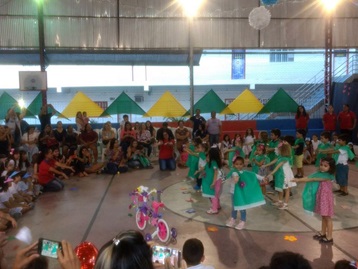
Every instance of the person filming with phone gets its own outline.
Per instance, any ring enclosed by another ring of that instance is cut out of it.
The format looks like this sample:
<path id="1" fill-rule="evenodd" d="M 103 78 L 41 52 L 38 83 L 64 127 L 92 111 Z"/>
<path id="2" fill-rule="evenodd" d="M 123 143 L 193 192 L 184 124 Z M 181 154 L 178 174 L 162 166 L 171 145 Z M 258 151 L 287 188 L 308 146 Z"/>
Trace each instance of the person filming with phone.
<path id="1" fill-rule="evenodd" d="M 103 245 L 99 252 L 93 269 L 112 269 L 116 268 L 127 269 L 137 268 L 146 269 L 215 269 L 211 266 L 206 266 L 201 263 L 205 260 L 203 243 L 199 239 L 193 238 L 189 239 L 184 243 L 182 252 L 176 249 L 172 249 L 168 247 L 155 246 L 147 242 L 143 236 L 139 231 L 130 230 L 120 233 Z M 37 242 L 18 251 L 12 269 L 28 269 L 32 268 L 41 269 L 48 269 L 48 263 L 44 257 L 57 258 L 62 269 L 81 269 L 81 263 L 69 242 L 62 240 L 61 242 L 40 238 Z M 171 256 L 166 258 L 157 264 L 157 255 L 153 251 L 162 249 L 171 250 Z M 34 263 L 42 265 L 34 267 Z M 183 261 L 181 261 L 181 253 L 183 257 Z"/>

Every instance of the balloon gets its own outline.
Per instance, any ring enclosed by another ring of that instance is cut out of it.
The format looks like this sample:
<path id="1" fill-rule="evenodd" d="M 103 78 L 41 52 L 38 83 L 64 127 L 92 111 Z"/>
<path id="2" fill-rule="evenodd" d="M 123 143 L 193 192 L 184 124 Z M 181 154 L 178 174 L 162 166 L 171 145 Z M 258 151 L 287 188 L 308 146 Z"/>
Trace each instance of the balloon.
<path id="1" fill-rule="evenodd" d="M 27 227 L 22 227 L 16 235 L 15 238 L 19 240 L 20 241 L 24 242 L 28 244 L 31 244 L 32 242 L 32 237 L 30 229 Z"/>
<path id="2" fill-rule="evenodd" d="M 261 30 L 268 26 L 270 22 L 271 16 L 271 15 L 270 11 L 265 8 L 264 6 L 259 6 L 261 7 L 257 7 L 252 10 L 249 15 L 249 23 L 254 29 Z"/>
<path id="3" fill-rule="evenodd" d="M 75 249 L 76 256 L 78 257 L 81 263 L 81 269 L 93 269 L 95 264 L 98 253 L 98 249 L 90 242 L 85 242 L 87 241 L 80 243 Z"/>
<path id="4" fill-rule="evenodd" d="M 277 4 L 278 0 L 261 0 L 262 4 L 266 6 L 274 5 Z"/>

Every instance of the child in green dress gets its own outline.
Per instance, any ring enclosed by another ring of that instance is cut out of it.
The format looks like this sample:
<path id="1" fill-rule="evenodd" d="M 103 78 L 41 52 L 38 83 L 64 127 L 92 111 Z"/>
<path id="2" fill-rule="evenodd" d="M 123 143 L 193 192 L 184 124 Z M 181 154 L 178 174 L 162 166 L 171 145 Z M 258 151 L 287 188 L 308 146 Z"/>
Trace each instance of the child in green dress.
<path id="1" fill-rule="evenodd" d="M 242 230 L 245 226 L 246 220 L 246 209 L 257 207 L 262 205 L 266 203 L 259 186 L 258 180 L 263 181 L 264 177 L 256 174 L 250 171 L 243 170 L 244 166 L 244 158 L 238 155 L 233 161 L 233 167 L 228 174 L 231 178 L 231 183 L 230 192 L 232 195 L 232 208 L 231 217 L 225 225 L 229 227 L 233 227 L 238 230 Z M 236 226 L 237 211 L 240 211 L 240 221 Z"/>
<path id="2" fill-rule="evenodd" d="M 223 154 L 228 153 L 228 163 L 229 168 L 232 168 L 233 166 L 233 162 L 232 164 L 233 159 L 237 157 L 238 156 L 245 157 L 245 154 L 242 149 L 242 139 L 239 137 L 237 137 L 234 142 L 234 146 L 231 148 L 226 150 Z"/>
<path id="3" fill-rule="evenodd" d="M 221 208 L 220 203 L 220 197 L 222 185 L 223 179 L 224 181 L 224 176 L 221 169 L 222 165 L 220 149 L 214 144 L 210 149 L 208 155 L 208 161 L 205 166 L 205 175 L 202 182 L 202 196 L 210 198 L 211 204 L 211 208 L 206 212 L 209 214 L 217 214 L 219 209 Z"/>
<path id="4" fill-rule="evenodd" d="M 270 176 L 274 175 L 275 189 L 278 193 L 278 201 L 272 204 L 279 207 L 277 208 L 281 209 L 288 209 L 288 204 L 290 193 L 290 188 L 296 186 L 296 183 L 291 181 L 294 177 L 290 164 L 291 152 L 291 146 L 287 143 L 283 143 L 278 147 L 279 151 L 279 157 L 275 159 L 271 162 L 265 165 L 263 165 L 264 167 L 269 166 L 275 164 L 274 170 L 269 173 L 267 177 L 267 181 Z"/>
<path id="5" fill-rule="evenodd" d="M 266 176 L 267 172 L 267 167 L 263 167 L 263 165 L 269 163 L 269 159 L 266 155 L 265 146 L 262 144 L 261 144 L 256 147 L 256 149 L 255 156 L 253 157 L 251 161 L 252 167 L 252 172 L 253 172 L 261 176 Z M 261 181 L 263 182 L 260 182 L 260 185 L 263 195 L 266 195 L 266 185 L 267 185 L 265 181 Z"/>

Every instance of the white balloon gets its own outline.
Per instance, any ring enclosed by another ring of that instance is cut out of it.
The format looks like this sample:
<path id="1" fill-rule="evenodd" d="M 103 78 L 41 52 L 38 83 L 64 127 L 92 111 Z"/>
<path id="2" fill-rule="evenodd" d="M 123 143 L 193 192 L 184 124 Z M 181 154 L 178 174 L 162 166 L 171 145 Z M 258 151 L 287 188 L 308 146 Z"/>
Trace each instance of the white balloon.
<path id="1" fill-rule="evenodd" d="M 264 6 L 259 6 L 261 7 L 257 7 L 252 10 L 249 15 L 249 23 L 254 29 L 261 30 L 268 26 L 270 22 L 271 16 L 271 15 L 270 11 L 265 8 Z"/>
<path id="2" fill-rule="evenodd" d="M 32 237 L 30 229 L 27 227 L 22 227 L 18 232 L 15 237 L 17 239 L 20 241 L 24 242 L 28 244 L 31 244 L 32 242 Z"/>

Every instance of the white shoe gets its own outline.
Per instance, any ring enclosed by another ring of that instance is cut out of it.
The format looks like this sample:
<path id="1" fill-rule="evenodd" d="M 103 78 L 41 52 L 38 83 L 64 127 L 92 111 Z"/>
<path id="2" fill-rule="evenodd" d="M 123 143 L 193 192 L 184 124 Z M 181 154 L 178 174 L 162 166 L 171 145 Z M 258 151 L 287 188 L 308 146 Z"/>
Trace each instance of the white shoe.
<path id="1" fill-rule="evenodd" d="M 235 229 L 240 230 L 244 229 L 245 225 L 245 222 L 244 221 L 240 221 L 235 227 Z"/>
<path id="2" fill-rule="evenodd" d="M 281 206 L 282 205 L 282 201 L 279 201 L 271 203 L 273 206 Z"/>
<path id="3" fill-rule="evenodd" d="M 226 222 L 226 226 L 229 227 L 234 227 L 235 225 L 236 220 L 232 218 L 230 218 L 230 220 Z"/>
<path id="4" fill-rule="evenodd" d="M 286 203 L 282 203 L 278 208 L 278 209 L 283 210 L 284 210 L 288 209 L 288 205 Z"/>

